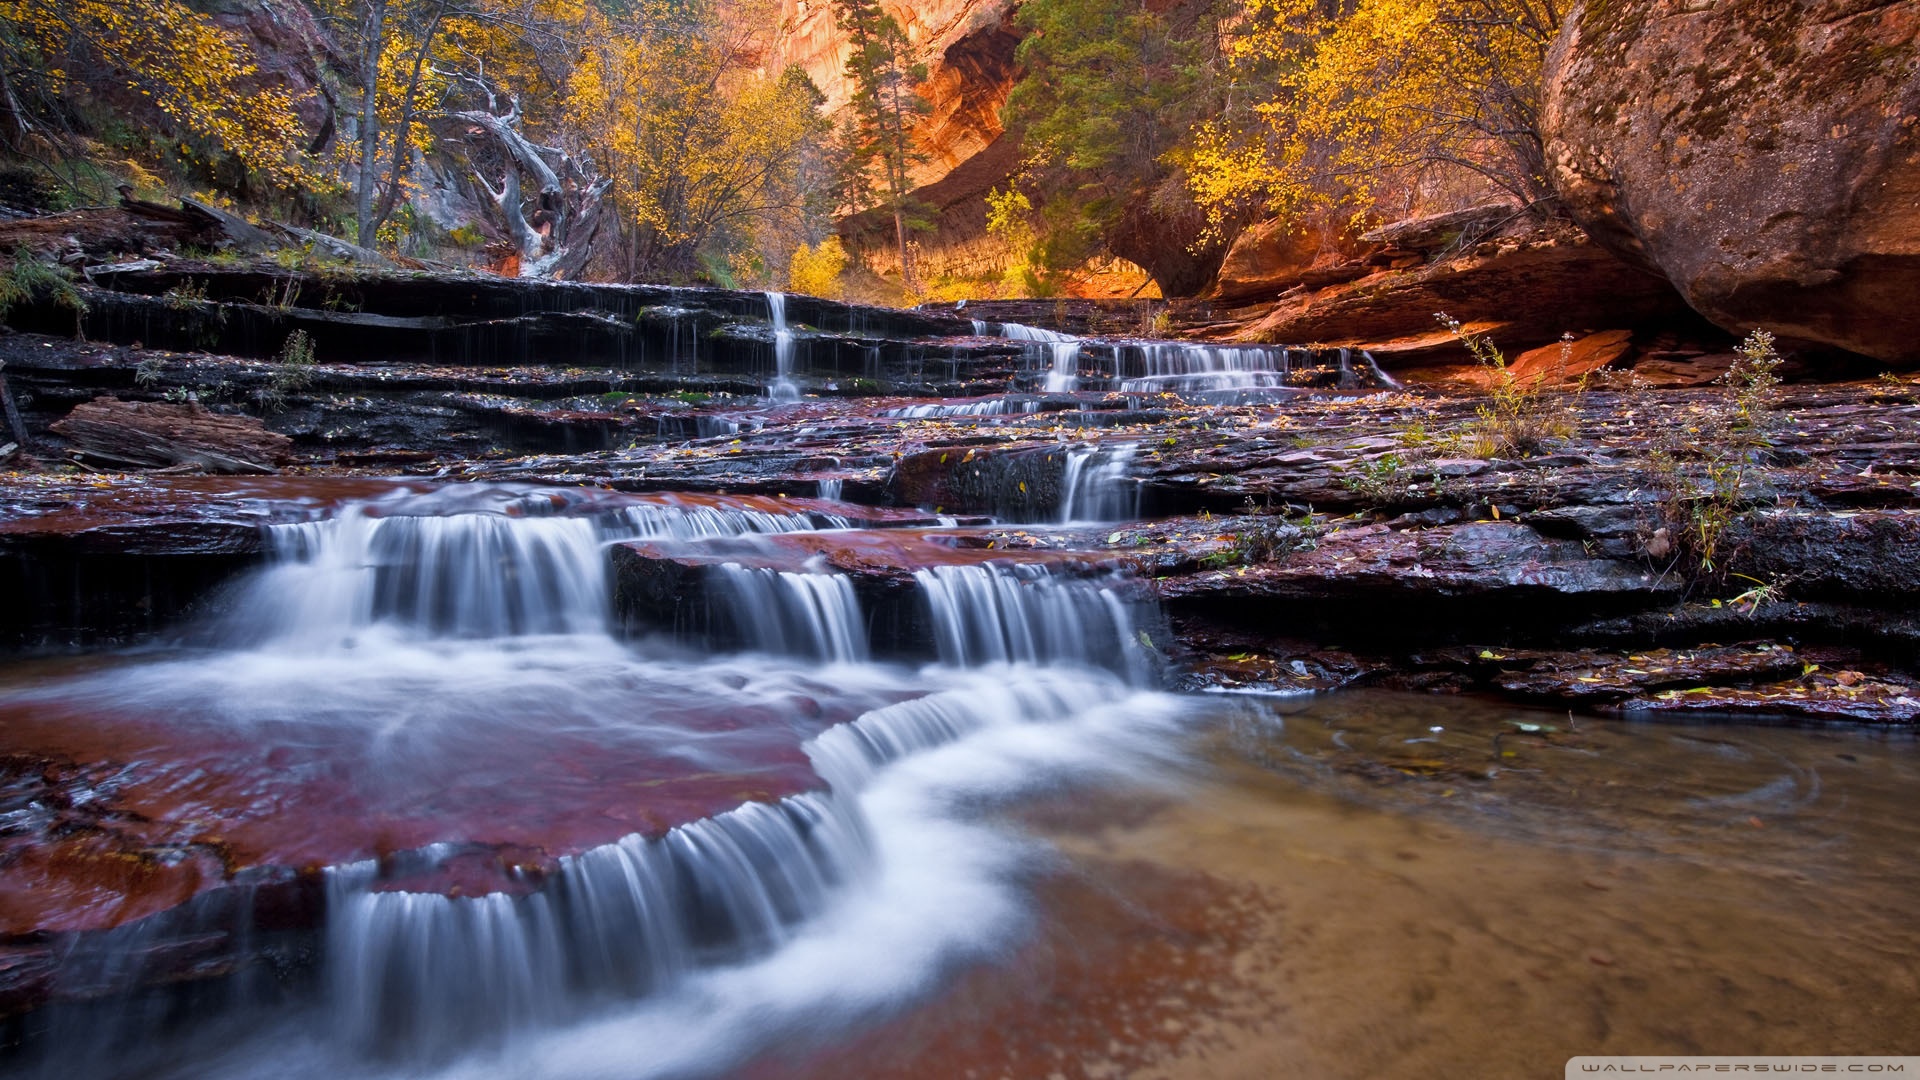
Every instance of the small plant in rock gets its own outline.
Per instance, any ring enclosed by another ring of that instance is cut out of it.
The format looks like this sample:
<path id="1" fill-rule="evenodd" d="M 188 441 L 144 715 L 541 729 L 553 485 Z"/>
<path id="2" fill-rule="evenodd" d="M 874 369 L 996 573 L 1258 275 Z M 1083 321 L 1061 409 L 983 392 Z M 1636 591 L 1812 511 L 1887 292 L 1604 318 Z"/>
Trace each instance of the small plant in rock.
<path id="1" fill-rule="evenodd" d="M 203 404 L 219 402 L 227 398 L 233 393 L 234 387 L 228 380 L 221 380 L 212 384 L 204 384 L 191 387 L 176 387 L 168 389 L 162 396 L 164 401 L 179 404 Z"/>
<path id="2" fill-rule="evenodd" d="M 1396 440 L 1404 449 L 1422 449 L 1433 445 L 1438 441 L 1428 428 L 1424 417 L 1417 417 L 1407 427 L 1395 436 Z"/>
<path id="3" fill-rule="evenodd" d="M 302 285 L 299 276 L 291 274 L 283 278 L 276 279 L 263 291 L 262 298 L 263 306 L 285 312 L 296 306 L 302 291 Z"/>
<path id="4" fill-rule="evenodd" d="M 135 368 L 135 379 L 136 385 L 145 388 L 156 384 L 164 374 L 165 366 L 163 361 L 159 357 L 149 356 L 141 361 Z"/>
<path id="5" fill-rule="evenodd" d="M 74 285 L 71 272 L 64 267 L 43 261 L 25 250 L 19 250 L 14 253 L 4 273 L 0 273 L 0 320 L 4 319 L 13 307 L 45 296 L 57 307 L 65 308 L 73 312 L 77 320 L 88 312 L 88 304 Z"/>
<path id="6" fill-rule="evenodd" d="M 1314 550 L 1322 530 L 1310 515 L 1297 522 L 1283 515 L 1263 515 L 1250 518 L 1241 523 L 1228 538 L 1228 546 L 1210 553 L 1199 560 L 1199 566 L 1210 569 L 1223 569 L 1275 561 L 1297 552 Z"/>
<path id="7" fill-rule="evenodd" d="M 1701 577 L 1724 576 L 1725 538 L 1746 507 L 1749 475 L 1780 429 L 1792 419 L 1774 408 L 1780 362 L 1771 333 L 1755 329 L 1738 349 L 1740 358 L 1719 381 L 1725 392 L 1699 406 L 1688 422 L 1676 426 L 1650 455 L 1651 472 L 1659 492 L 1662 523 L 1645 544 L 1647 554 L 1657 559 L 1671 556 Z"/>
<path id="8" fill-rule="evenodd" d="M 208 301 L 207 285 L 203 280 L 188 279 L 166 291 L 163 297 L 169 307 L 178 310 L 195 307 Z"/>
<path id="9" fill-rule="evenodd" d="M 1736 350 L 1738 358 L 1719 381 L 1731 391 L 1731 428 L 1751 447 L 1772 446 L 1772 435 L 1777 433 L 1786 418 L 1772 408 L 1781 381 L 1777 373 L 1782 361 L 1774 348 L 1775 337 L 1765 330 L 1755 329 Z"/>
<path id="10" fill-rule="evenodd" d="M 1399 454 L 1390 453 L 1356 462 L 1343 469 L 1339 475 L 1340 485 L 1371 503 L 1383 503 L 1399 492 L 1401 485 L 1401 474 L 1407 463 Z"/>
<path id="11" fill-rule="evenodd" d="M 1742 611 L 1750 618 L 1754 618 L 1761 607 L 1767 604 L 1779 602 L 1783 599 L 1785 583 L 1778 580 L 1764 580 L 1743 574 L 1734 574 L 1733 576 L 1752 583 L 1752 587 L 1728 600 L 1726 605 Z"/>
<path id="12" fill-rule="evenodd" d="M 307 387 L 312 383 L 315 354 L 313 341 L 305 331 L 295 330 L 288 336 L 266 385 L 256 392 L 256 397 L 264 411 L 279 412 L 286 408 L 289 395 Z"/>
<path id="13" fill-rule="evenodd" d="M 1577 429 L 1573 397 L 1544 389 L 1542 378 L 1524 380 L 1515 375 L 1502 352 L 1488 337 L 1467 331 L 1460 321 L 1441 311 L 1434 317 L 1454 335 L 1489 375 L 1490 401 L 1476 410 L 1476 418 L 1465 431 L 1464 448 L 1475 457 L 1528 456 L 1540 453 L 1551 439 L 1571 438 Z M 1570 358 L 1571 341 L 1562 340 L 1562 365 Z"/>

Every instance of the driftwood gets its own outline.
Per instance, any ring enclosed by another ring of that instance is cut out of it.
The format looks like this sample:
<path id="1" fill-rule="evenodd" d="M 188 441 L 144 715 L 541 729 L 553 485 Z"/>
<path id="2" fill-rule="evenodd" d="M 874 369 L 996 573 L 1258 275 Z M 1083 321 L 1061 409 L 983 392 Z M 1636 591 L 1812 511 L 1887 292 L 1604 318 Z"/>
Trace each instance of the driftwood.
<path id="1" fill-rule="evenodd" d="M 75 407 L 67 418 L 51 425 L 51 430 L 69 440 L 78 454 L 96 461 L 139 468 L 185 467 L 216 472 L 261 474 L 276 472 L 275 465 L 289 459 L 291 439 L 267 429 L 258 418 L 215 414 L 201 405 L 121 401 L 112 397 L 102 397 Z"/>
<path id="2" fill-rule="evenodd" d="M 503 177 L 497 189 L 481 167 L 472 174 L 500 209 L 517 250 L 519 277 L 576 280 L 592 256 L 592 246 L 601 225 L 603 200 L 613 181 L 598 175 L 591 162 L 560 147 L 537 144 L 521 132 L 522 109 L 517 97 L 509 97 L 507 111 L 501 114 L 499 95 L 481 78 L 464 76 L 487 94 L 490 109 L 453 112 L 448 119 L 467 126 L 467 138 L 485 135 L 493 150 L 479 157 L 497 159 Z M 533 213 L 528 215 L 521 174 L 525 173 L 537 190 Z M 470 140 L 470 148 L 477 150 L 484 144 Z"/>

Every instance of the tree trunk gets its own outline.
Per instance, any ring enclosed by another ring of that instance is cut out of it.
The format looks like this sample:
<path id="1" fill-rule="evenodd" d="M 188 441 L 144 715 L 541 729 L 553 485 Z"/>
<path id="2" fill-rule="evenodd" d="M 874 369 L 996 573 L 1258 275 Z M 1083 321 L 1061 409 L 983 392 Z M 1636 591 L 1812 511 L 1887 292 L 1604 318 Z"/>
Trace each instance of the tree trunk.
<path id="1" fill-rule="evenodd" d="M 367 7 L 366 38 L 360 70 L 362 98 L 358 133 L 360 149 L 359 167 L 355 187 L 355 201 L 358 244 L 363 247 L 373 248 L 377 229 L 374 219 L 374 189 L 377 176 L 379 59 L 383 51 L 387 0 L 369 0 Z"/>
<path id="2" fill-rule="evenodd" d="M 909 259 L 903 208 L 896 199 L 893 217 L 896 229 L 896 237 L 901 265 L 903 286 L 911 293 L 915 291 L 913 271 Z"/>
<path id="3" fill-rule="evenodd" d="M 560 148 L 535 144 L 519 131 L 520 109 L 516 101 L 505 116 L 477 110 L 457 113 L 451 118 L 475 125 L 495 138 L 506 159 L 506 174 L 497 190 L 483 174 L 474 174 L 498 206 L 521 254 L 519 276 L 540 278 L 578 277 L 592 256 L 591 247 L 599 232 L 601 203 L 612 182 L 589 173 L 579 160 Z M 542 231 L 528 221 L 523 203 L 521 175 L 523 171 L 530 175 L 539 188 Z"/>
<path id="4" fill-rule="evenodd" d="M 411 129 L 415 124 L 416 99 L 428 56 L 447 9 L 444 2 L 435 11 L 422 37 L 402 104 L 397 130 L 393 137 L 393 149 L 385 190 L 378 209 L 372 213 L 372 231 L 377 235 L 378 230 L 389 218 L 397 205 L 402 188 L 402 179 L 408 159 Z M 363 238 L 360 246 L 369 248 L 374 246 Z"/>

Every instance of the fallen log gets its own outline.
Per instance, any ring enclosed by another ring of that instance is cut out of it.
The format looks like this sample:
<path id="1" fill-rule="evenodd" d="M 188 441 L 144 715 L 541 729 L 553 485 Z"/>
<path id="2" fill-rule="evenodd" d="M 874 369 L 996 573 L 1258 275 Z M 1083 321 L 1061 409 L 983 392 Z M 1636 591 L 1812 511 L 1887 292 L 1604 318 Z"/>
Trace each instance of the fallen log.
<path id="1" fill-rule="evenodd" d="M 194 468 L 215 472 L 263 474 L 276 472 L 275 466 L 290 459 L 290 438 L 268 430 L 258 418 L 217 414 L 196 403 L 124 402 L 109 396 L 75 407 L 65 419 L 51 425 L 51 430 L 69 440 L 77 454 L 100 462 L 135 468 Z"/>

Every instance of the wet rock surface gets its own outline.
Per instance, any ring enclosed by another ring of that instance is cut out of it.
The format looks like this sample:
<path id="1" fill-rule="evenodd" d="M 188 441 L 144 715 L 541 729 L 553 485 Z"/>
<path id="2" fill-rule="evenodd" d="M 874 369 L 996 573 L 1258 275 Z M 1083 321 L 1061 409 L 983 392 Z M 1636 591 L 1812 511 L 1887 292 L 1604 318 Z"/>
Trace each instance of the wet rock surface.
<path id="1" fill-rule="evenodd" d="M 1555 390 L 1556 377 L 1529 400 L 1553 430 L 1525 452 L 1488 447 L 1484 396 L 1388 386 L 1351 350 L 1184 351 L 1178 343 L 981 336 L 969 316 L 887 314 L 799 302 L 787 308 L 804 396 L 790 405 L 766 399 L 776 354 L 766 298 L 757 294 L 500 285 L 427 275 L 390 289 L 301 276 L 300 289 L 363 289 L 332 307 L 261 303 L 252 291 L 286 280 L 259 269 L 212 275 L 179 267 L 96 274 L 97 339 L 11 333 L 0 346 L 33 434 L 26 468 L 0 475 L 0 590 L 25 600 L 0 612 L 0 646 L 35 649 L 169 639 L 230 602 L 235 579 L 274 550 L 268 527 L 320 522 L 355 504 L 371 520 L 453 512 L 602 519 L 642 505 L 804 519 L 813 531 L 709 536 L 696 548 L 630 532 L 606 543 L 605 598 L 618 631 L 698 649 L 735 649 L 753 639 L 715 587 L 728 566 L 842 580 L 857 601 L 873 657 L 925 660 L 940 638 L 916 570 L 1020 567 L 1127 586 L 1158 600 L 1166 619 L 1137 624 L 1142 647 L 1170 654 L 1177 686 L 1273 695 L 1360 686 L 1491 695 L 1588 714 L 1907 726 L 1920 719 L 1920 394 L 1902 382 L 1791 386 L 1765 405 L 1768 435 L 1734 456 L 1702 443 L 1728 428 L 1725 387 Z M 893 698 L 810 679 L 767 687 L 743 668 L 725 693 L 646 703 L 703 743 L 698 769 L 639 739 L 506 729 L 483 741 L 416 746 L 399 775 L 360 730 L 320 739 L 269 721 L 238 737 L 122 696 L 86 717 L 16 699 L 0 713 L 0 852 L 21 887 L 0 896 L 0 1013 L 125 990 L 59 959 L 117 934 L 144 933 L 152 978 L 190 982 L 295 960 L 323 904 L 322 866 L 370 862 L 384 889 L 447 897 L 537 894 L 570 853 L 820 787 L 801 741 Z M 101 472 L 99 463 L 52 464 L 71 449 L 50 425 L 104 393 L 147 402 L 192 394 L 210 414 L 254 417 L 289 441 L 280 476 L 226 477 Z M 1683 383 L 1714 364 L 1679 347 L 1651 361 L 1635 335 L 1614 330 L 1574 343 L 1576 367 L 1663 363 Z M 271 931 L 249 943 L 198 931 L 197 910 L 248 906 Z M 526 656 L 501 655 L 531 714 L 566 696 Z M 201 306 L 227 313 L 217 340 L 174 353 L 134 335 L 189 333 Z M 321 343 L 304 386 L 285 386 L 276 355 L 293 328 Z M 1701 512 L 1721 516 L 1711 568 L 1677 540 Z M 1523 359 L 1523 372 L 1560 372 L 1557 346 Z M 183 656 L 180 678 L 211 678 Z"/>
<path id="2" fill-rule="evenodd" d="M 730 405 L 726 431 L 703 438 L 660 437 L 612 452 L 470 460 L 430 454 L 414 467 L 452 479 L 532 481 L 574 490 L 707 491 L 794 507 L 830 488 L 843 502 L 817 504 L 869 531 L 752 538 L 696 557 L 629 545 L 613 556 L 635 629 L 707 624 L 693 600 L 703 567 L 737 558 L 849 574 L 867 600 L 903 611 L 893 622 L 904 642 L 923 639 L 904 587 L 918 566 L 1023 558 L 1133 568 L 1149 580 L 1201 657 L 1239 654 L 1234 634 L 1256 640 L 1286 626 L 1288 636 L 1374 658 L 1353 671 L 1403 667 L 1393 679 L 1584 703 L 1606 699 L 1577 681 L 1498 679 L 1475 663 L 1412 663 L 1438 646 L 1507 654 L 1523 645 L 1606 654 L 1744 642 L 1847 651 L 1842 670 L 1892 664 L 1893 688 L 1920 656 L 1920 631 L 1910 613 L 1920 585 L 1913 558 L 1920 511 L 1920 411 L 1910 394 L 1880 386 L 1792 389 L 1774 407 L 1786 422 L 1748 464 L 1710 580 L 1664 547 L 1673 485 L 1700 484 L 1700 464 L 1682 456 L 1689 431 L 1727 400 L 1722 389 L 1582 393 L 1555 397 L 1575 432 L 1531 457 L 1479 458 L 1465 452 L 1460 433 L 1476 423 L 1474 400 L 1417 393 L 1336 396 L 1294 391 L 1258 403 L 1216 404 L 1106 392 L 1034 395 L 1031 412 L 911 416 L 912 399 L 815 399 L 775 410 Z M 9 552 L 53 552 L 179 559 L 255 557 L 261 522 L 317 513 L 369 482 L 343 478 L 258 480 L 226 490 L 210 479 L 39 478 L 5 485 L 12 519 L 0 531 Z M 1853 700 L 1862 719 L 1902 721 L 1907 707 L 1890 694 L 1828 693 L 1818 709 L 1785 703 L 1779 712 L 1842 714 Z M 1122 499 L 1095 508 L 1094 520 L 1061 526 L 1073 487 L 1106 465 Z M 1762 689 L 1782 680 L 1746 673 L 1702 684 Z M 925 530 L 934 520 L 1024 523 Z M 1607 675 L 1650 709 L 1659 695 Z M 1764 712 L 1770 690 L 1752 696 L 1728 709 Z M 1670 707 L 1705 708 L 1699 694 Z"/>

